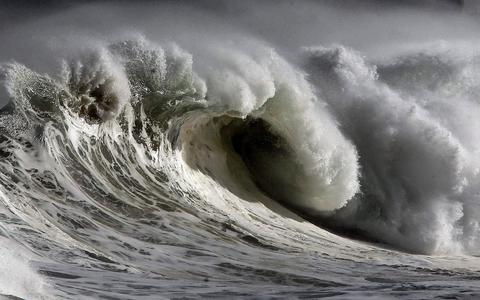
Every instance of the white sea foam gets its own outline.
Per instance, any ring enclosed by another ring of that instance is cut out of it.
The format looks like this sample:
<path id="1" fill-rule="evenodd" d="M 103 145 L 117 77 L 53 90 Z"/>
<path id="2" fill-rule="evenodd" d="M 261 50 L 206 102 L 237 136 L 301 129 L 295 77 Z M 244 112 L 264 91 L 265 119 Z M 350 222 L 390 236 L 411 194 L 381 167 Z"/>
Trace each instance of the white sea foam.
<path id="1" fill-rule="evenodd" d="M 49 299 L 47 291 L 49 290 L 49 286 L 44 278 L 37 273 L 35 269 L 31 267 L 30 263 L 34 256 L 30 254 L 24 249 L 12 241 L 4 237 L 0 237 L 0 258 L 1 262 L 0 267 L 0 296 L 13 296 L 25 299 Z"/>

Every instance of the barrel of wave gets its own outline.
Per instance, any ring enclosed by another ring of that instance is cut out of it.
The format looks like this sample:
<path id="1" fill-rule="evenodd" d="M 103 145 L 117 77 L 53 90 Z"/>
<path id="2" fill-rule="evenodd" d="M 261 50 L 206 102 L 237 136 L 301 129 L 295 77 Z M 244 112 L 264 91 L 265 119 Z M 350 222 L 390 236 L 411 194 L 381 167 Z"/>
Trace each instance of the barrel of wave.
<path id="1" fill-rule="evenodd" d="M 218 158 L 224 159 L 232 153 L 233 145 L 225 146 L 221 139 L 225 139 L 225 129 L 230 132 L 229 140 L 233 144 L 233 138 L 240 131 L 245 148 L 252 150 L 253 160 L 248 158 L 248 152 L 236 151 L 245 164 L 252 179 L 263 192 L 275 200 L 310 215 L 328 214 L 344 206 L 359 190 L 358 171 L 358 157 L 355 147 L 341 132 L 336 122 L 327 109 L 324 102 L 316 96 L 303 74 L 270 49 L 261 49 L 254 55 L 249 56 L 238 49 L 221 50 L 214 58 L 207 59 L 210 67 L 208 73 L 199 75 L 206 81 L 207 104 L 222 122 L 210 122 L 203 117 L 194 122 L 188 121 L 180 132 L 180 139 L 184 145 L 183 150 L 192 149 L 193 153 L 185 154 L 191 166 L 203 166 L 209 176 L 216 178 L 225 178 L 225 174 L 209 174 L 220 168 Z M 264 148 L 266 140 L 275 140 L 282 141 L 279 147 Z M 206 149 L 213 149 L 204 155 L 196 148 L 197 143 Z M 219 109 L 224 110 L 224 115 L 219 114 Z M 216 59 L 227 63 L 215 63 Z M 258 134 L 263 135 L 265 139 L 258 138 Z M 264 130 L 258 124 L 263 124 Z"/>

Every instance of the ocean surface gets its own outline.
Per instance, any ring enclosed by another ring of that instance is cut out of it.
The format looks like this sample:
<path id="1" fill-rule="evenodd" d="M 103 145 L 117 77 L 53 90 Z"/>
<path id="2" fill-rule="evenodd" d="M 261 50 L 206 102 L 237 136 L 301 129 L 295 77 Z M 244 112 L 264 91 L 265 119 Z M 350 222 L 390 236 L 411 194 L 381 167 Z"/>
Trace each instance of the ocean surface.
<path id="1" fill-rule="evenodd" d="M 214 1 L 92 1 L 0 2 L 0 87 L 0 299 L 480 299 L 480 23 L 474 1 L 267 1 Z"/>

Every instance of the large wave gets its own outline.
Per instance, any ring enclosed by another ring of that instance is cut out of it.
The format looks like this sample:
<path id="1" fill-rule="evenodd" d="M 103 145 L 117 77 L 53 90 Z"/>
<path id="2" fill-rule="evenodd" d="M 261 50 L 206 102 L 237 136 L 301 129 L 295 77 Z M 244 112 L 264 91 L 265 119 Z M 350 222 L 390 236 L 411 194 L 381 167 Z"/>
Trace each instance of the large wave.
<path id="1" fill-rule="evenodd" d="M 382 264 L 423 264 L 425 259 L 382 249 L 389 248 L 420 254 L 478 255 L 480 228 L 479 169 L 479 79 L 480 59 L 477 42 L 425 42 L 367 54 L 344 45 L 315 45 L 281 54 L 273 46 L 250 37 L 228 42 L 211 39 L 190 49 L 173 42 L 154 42 L 142 35 L 129 33 L 88 41 L 74 41 L 69 49 L 53 53 L 62 54 L 59 71 L 39 72 L 17 61 L 0 65 L 0 76 L 9 101 L 0 114 L 0 167 L 1 233 L 26 247 L 42 260 L 40 274 L 62 280 L 56 284 L 57 296 L 68 297 L 74 292 L 96 296 L 95 277 L 116 276 L 116 284 L 104 283 L 112 298 L 122 293 L 142 297 L 142 284 L 161 279 L 182 278 L 181 284 L 149 285 L 150 292 L 172 290 L 173 296 L 186 286 L 209 280 L 234 280 L 239 273 L 271 278 L 281 282 L 329 286 L 341 285 L 326 274 L 312 277 L 316 264 L 336 264 L 363 263 L 380 259 Z M 290 255 L 299 251 L 316 251 L 318 262 Z M 265 263 L 273 252 L 290 257 L 287 262 Z M 256 270 L 250 252 L 255 251 L 267 271 Z M 0 286 L 0 292 L 29 298 L 23 287 L 17 294 Z M 42 282 L 29 295 L 36 298 L 45 287 Z M 205 294 L 217 297 L 222 290 L 221 284 Z M 306 270 L 292 270 L 290 264 L 302 263 Z M 248 265 L 238 264 L 236 257 L 243 257 Z M 133 287 L 126 292 L 122 287 L 126 282 Z M 250 289 L 238 287 L 237 296 Z"/>
<path id="2" fill-rule="evenodd" d="M 51 156 L 63 155 L 63 159 L 83 161 L 95 152 L 95 148 L 87 147 L 78 153 L 86 139 L 94 141 L 110 138 L 128 153 L 133 150 L 147 156 L 143 161 L 150 165 L 156 157 L 178 151 L 188 167 L 201 172 L 234 193 L 246 194 L 253 189 L 252 197 L 260 193 L 319 220 L 327 219 L 329 226 L 361 229 L 376 239 L 413 251 L 433 252 L 471 243 L 476 230 L 465 236 L 463 222 L 469 229 L 477 219 L 463 220 L 463 206 L 471 202 L 478 168 L 475 163 L 476 131 L 470 120 L 460 121 L 467 114 L 457 98 L 472 112 L 476 107 L 473 86 L 458 86 L 458 82 L 473 82 L 472 78 L 458 78 L 475 74 L 472 59 L 462 54 L 462 61 L 449 61 L 449 49 L 435 53 L 409 53 L 376 65 L 365 62 L 359 54 L 344 47 L 309 48 L 304 51 L 311 84 L 304 75 L 268 49 L 260 57 L 250 57 L 233 49 L 221 52 L 222 68 L 211 72 L 205 80 L 192 71 L 192 57 L 175 45 L 166 50 L 143 40 L 114 42 L 105 49 L 94 50 L 81 59 L 65 63 L 59 80 L 38 74 L 19 64 L 8 64 L 3 66 L 4 80 L 13 101 L 2 119 L 21 123 L 23 130 L 10 126 L 6 127 L 6 142 L 22 133 L 44 143 Z M 116 154 L 98 159 L 104 169 Z M 95 168 L 92 175 L 106 172 Z M 112 177 L 122 170 L 111 169 Z M 72 146 L 71 153 L 64 151 L 67 146 Z M 55 144 L 60 137 L 65 145 Z M 116 137 L 109 131 L 116 128 Z M 85 167 L 92 168 L 90 161 Z"/>

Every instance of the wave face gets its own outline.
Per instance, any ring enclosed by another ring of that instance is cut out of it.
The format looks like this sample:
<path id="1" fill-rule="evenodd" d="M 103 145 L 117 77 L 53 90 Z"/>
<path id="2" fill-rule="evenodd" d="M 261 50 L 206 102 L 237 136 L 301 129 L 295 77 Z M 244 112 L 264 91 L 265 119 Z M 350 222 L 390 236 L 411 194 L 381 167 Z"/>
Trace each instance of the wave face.
<path id="1" fill-rule="evenodd" d="M 298 43 L 298 36 L 278 43 L 273 36 L 269 42 L 240 31 L 230 32 L 229 42 L 207 30 L 202 40 L 189 36 L 162 42 L 145 34 L 122 32 L 94 38 L 84 34 L 58 40 L 44 52 L 44 59 L 35 63 L 7 62 L 0 65 L 0 76 L 8 103 L 0 113 L 0 258 L 11 263 L 0 266 L 0 294 L 30 299 L 77 299 L 82 298 L 149 299 L 180 297 L 224 298 L 381 297 L 429 298 L 480 296 L 478 275 L 480 238 L 479 118 L 480 66 L 479 43 L 471 39 L 394 42 L 389 39 L 379 40 L 376 50 L 352 40 L 346 43 Z M 300 6 L 302 18 L 314 8 L 321 14 L 342 13 L 362 25 L 362 17 L 354 16 L 335 6 L 318 7 L 306 2 Z M 60 14 L 61 18 L 84 16 L 113 6 L 84 6 Z M 265 9 L 266 3 L 258 4 L 259 15 L 282 13 L 283 1 L 276 12 Z M 61 62 L 56 72 L 48 62 L 47 56 Z M 233 26 L 243 27 L 250 18 L 241 16 Z M 34 25 L 49 29 L 48 19 Z M 177 11 L 175 7 L 160 5 L 167 12 Z M 309 27 L 298 35 L 310 36 Z M 6 275 L 16 277 L 14 286 Z"/>

